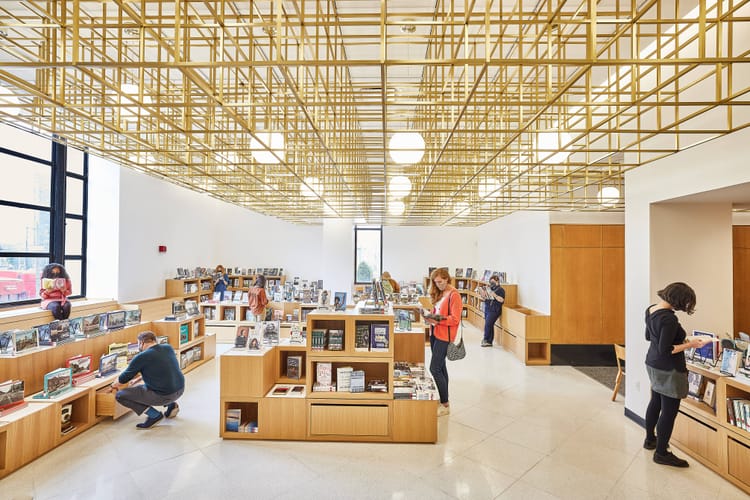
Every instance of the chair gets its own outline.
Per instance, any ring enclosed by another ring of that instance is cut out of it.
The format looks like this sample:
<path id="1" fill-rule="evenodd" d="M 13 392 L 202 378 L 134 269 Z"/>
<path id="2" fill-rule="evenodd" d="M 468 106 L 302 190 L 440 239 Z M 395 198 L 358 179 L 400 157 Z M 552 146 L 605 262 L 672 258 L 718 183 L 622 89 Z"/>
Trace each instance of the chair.
<path id="1" fill-rule="evenodd" d="M 618 370 L 615 382 L 614 390 L 612 396 L 612 401 L 615 401 L 617 396 L 620 385 L 625 375 L 625 370 L 624 366 L 625 358 L 625 347 L 617 344 L 614 344 L 615 353 Z"/>

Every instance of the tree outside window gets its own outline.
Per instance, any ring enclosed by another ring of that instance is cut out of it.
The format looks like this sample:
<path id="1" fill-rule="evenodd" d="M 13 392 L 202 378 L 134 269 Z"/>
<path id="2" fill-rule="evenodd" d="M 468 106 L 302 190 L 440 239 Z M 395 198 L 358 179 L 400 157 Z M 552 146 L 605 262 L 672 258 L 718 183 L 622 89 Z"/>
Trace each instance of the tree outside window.
<path id="1" fill-rule="evenodd" d="M 382 227 L 364 227 L 356 226 L 355 231 L 355 284 L 363 284 L 370 283 L 372 279 L 380 277 L 382 266 Z"/>

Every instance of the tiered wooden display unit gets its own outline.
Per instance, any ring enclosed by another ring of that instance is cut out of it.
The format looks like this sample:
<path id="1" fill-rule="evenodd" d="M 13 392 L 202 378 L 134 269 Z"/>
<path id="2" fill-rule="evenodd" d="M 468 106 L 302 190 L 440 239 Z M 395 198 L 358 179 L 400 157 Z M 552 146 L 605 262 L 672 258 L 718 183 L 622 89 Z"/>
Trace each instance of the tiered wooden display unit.
<path id="1" fill-rule="evenodd" d="M 259 351 L 233 350 L 220 356 L 220 436 L 226 439 L 276 439 L 299 440 L 411 442 L 437 442 L 437 401 L 393 400 L 394 336 L 394 314 L 358 314 L 354 308 L 343 312 L 311 312 L 307 318 L 307 345 L 283 345 Z M 350 366 L 357 370 L 364 370 L 366 382 L 376 379 L 388 382 L 388 392 L 312 392 L 317 364 L 331 363 L 334 386 L 337 368 Z M 370 325 L 374 323 L 388 324 L 390 336 L 389 350 L 384 352 L 355 352 L 355 333 L 357 325 Z M 312 331 L 317 328 L 344 330 L 344 347 L 342 351 L 312 350 Z M 249 418 L 257 423 L 257 433 L 226 431 L 226 409 L 242 408 L 243 420 Z M 304 397 L 273 397 L 269 393 L 277 383 L 293 383 L 306 386 Z M 286 358 L 291 355 L 302 356 L 304 369 L 299 380 L 286 379 Z"/>
<path id="2" fill-rule="evenodd" d="M 673 432 L 671 442 L 686 453 L 748 493 L 750 493 L 750 432 L 728 423 L 727 398 L 741 398 L 750 400 L 750 380 L 744 377 L 727 377 L 720 374 L 714 369 L 709 369 L 693 364 L 688 364 L 688 370 L 702 374 L 705 379 L 715 382 L 716 405 L 712 407 L 705 403 L 687 398 L 682 401 Z"/>
<path id="3" fill-rule="evenodd" d="M 44 374 L 65 365 L 67 359 L 79 354 L 91 354 L 97 365 L 101 355 L 107 352 L 111 343 L 133 343 L 142 331 L 153 330 L 157 335 L 168 335 L 171 344 L 178 352 L 201 344 L 203 357 L 183 371 L 189 371 L 215 356 L 215 336 L 205 334 L 203 317 L 197 316 L 181 322 L 147 321 L 90 338 L 80 339 L 54 347 L 41 347 L 12 356 L 0 358 L 0 381 L 12 379 L 24 380 L 27 406 L 18 410 L 0 416 L 0 479 L 34 460 L 48 451 L 73 438 L 109 416 L 116 419 L 130 411 L 115 402 L 115 393 L 110 390 L 110 385 L 120 373 L 103 378 L 96 378 L 58 396 L 50 399 L 35 399 L 30 396 L 42 390 Z M 0 316 L 0 331 L 28 328 L 50 322 L 54 319 L 48 311 L 35 310 L 24 314 L 8 312 Z M 74 303 L 71 316 L 76 317 L 116 310 L 122 308 L 114 301 L 85 301 Z M 63 434 L 61 425 L 61 409 L 66 404 L 72 404 L 71 422 L 76 429 Z M 188 325 L 190 336 L 189 343 L 179 344 L 181 324 Z"/>
<path id="4" fill-rule="evenodd" d="M 207 301 L 211 299 L 213 294 L 213 281 L 211 277 L 201 277 L 199 278 L 171 279 L 167 279 L 165 283 L 165 293 L 167 297 L 179 298 L 185 300 L 194 300 L 199 303 Z"/>

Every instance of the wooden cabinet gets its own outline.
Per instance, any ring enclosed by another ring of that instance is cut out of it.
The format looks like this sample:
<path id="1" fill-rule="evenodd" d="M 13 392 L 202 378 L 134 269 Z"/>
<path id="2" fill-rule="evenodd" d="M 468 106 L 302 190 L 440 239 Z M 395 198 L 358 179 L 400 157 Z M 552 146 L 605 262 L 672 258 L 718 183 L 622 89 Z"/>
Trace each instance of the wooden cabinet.
<path id="1" fill-rule="evenodd" d="M 513 353 L 527 365 L 534 365 L 549 364 L 551 356 L 550 331 L 550 316 L 519 306 L 503 307 L 503 313 L 501 317 L 502 333 L 502 344 L 505 349 Z"/>
<path id="2" fill-rule="evenodd" d="M 172 298 L 180 298 L 186 300 L 194 300 L 197 302 L 204 302 L 211 299 L 213 294 L 213 279 L 210 277 L 200 277 L 202 278 L 168 279 L 165 282 L 165 296 Z"/>
<path id="3" fill-rule="evenodd" d="M 702 401 L 696 401 L 689 398 L 683 400 L 677 418 L 671 441 L 676 447 L 716 472 L 750 494 L 750 432 L 730 422 L 727 400 L 744 399 L 750 401 L 750 380 L 743 377 L 724 377 L 714 369 L 709 369 L 699 365 L 689 364 L 688 369 L 701 375 L 715 384 L 716 405 L 710 406 Z"/>
<path id="4" fill-rule="evenodd" d="M 152 322 L 152 329 L 157 336 L 168 336 L 170 345 L 176 350 L 181 369 L 186 373 L 198 367 L 215 356 L 216 336 L 205 332 L 205 320 L 202 314 L 177 321 L 171 321 L 161 320 Z"/>
<path id="5" fill-rule="evenodd" d="M 60 416 L 57 405 L 49 402 L 39 402 L 41 403 L 30 404 L 26 407 L 4 416 L 0 422 L 0 478 L 5 476 L 34 460 L 56 446 L 60 425 Z"/>
<path id="6" fill-rule="evenodd" d="M 393 399 L 393 356 L 397 349 L 393 314 L 359 314 L 353 309 L 340 312 L 310 312 L 307 318 L 307 345 L 293 345 L 286 343 L 259 351 L 233 349 L 220 357 L 220 385 L 221 437 L 229 439 L 285 439 L 308 440 L 409 442 L 435 442 L 437 438 L 437 400 L 418 401 Z M 338 368 L 361 370 L 365 373 L 365 384 L 377 380 L 385 382 L 387 390 L 383 392 L 314 391 L 321 364 L 325 372 L 330 373 L 332 387 L 336 387 Z M 386 325 L 389 333 L 389 346 L 381 351 L 357 351 L 355 339 L 357 328 L 371 329 L 373 325 Z M 330 349 L 327 344 L 313 350 L 313 330 L 340 330 L 343 334 L 341 349 Z M 275 397 L 272 392 L 277 383 L 304 387 L 303 397 Z M 286 372 L 286 362 L 289 356 L 300 356 L 304 366 L 299 379 L 289 379 Z M 234 419 L 239 413 L 242 426 L 239 432 L 227 429 L 227 413 Z M 423 350 L 421 335 L 416 334 Z"/>

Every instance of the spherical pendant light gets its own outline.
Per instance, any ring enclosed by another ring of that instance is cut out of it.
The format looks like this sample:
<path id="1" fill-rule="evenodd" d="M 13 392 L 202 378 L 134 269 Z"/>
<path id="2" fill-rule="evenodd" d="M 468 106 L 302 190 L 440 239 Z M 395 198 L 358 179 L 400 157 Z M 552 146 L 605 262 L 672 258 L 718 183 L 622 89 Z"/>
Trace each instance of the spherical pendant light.
<path id="1" fill-rule="evenodd" d="M 412 185 L 410 180 L 406 176 L 401 175 L 391 178 L 389 185 L 389 194 L 394 198 L 399 199 L 408 196 L 411 190 Z"/>
<path id="2" fill-rule="evenodd" d="M 601 189 L 598 194 L 598 200 L 601 205 L 606 207 L 610 207 L 616 205 L 620 198 L 620 192 L 618 188 L 610 186 L 608 186 Z"/>
<path id="3" fill-rule="evenodd" d="M 420 133 L 412 132 L 399 132 L 393 134 L 389 142 L 389 153 L 394 162 L 401 164 L 411 164 L 419 162 L 423 158 L 425 147 L 425 142 Z"/>

